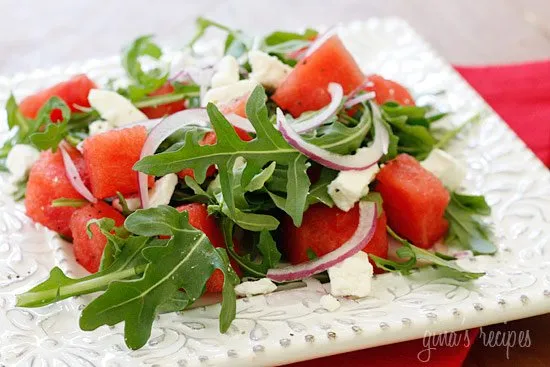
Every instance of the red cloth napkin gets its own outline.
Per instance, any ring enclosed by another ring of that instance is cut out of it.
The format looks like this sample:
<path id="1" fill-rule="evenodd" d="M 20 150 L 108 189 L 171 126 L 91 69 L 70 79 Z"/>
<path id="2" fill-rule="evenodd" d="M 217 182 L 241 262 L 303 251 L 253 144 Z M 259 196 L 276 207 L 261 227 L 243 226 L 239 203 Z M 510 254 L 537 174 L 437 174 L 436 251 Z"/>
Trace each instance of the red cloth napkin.
<path id="1" fill-rule="evenodd" d="M 550 166 L 550 61 L 546 61 L 524 64 L 481 67 L 455 67 L 460 74 L 482 95 L 489 104 L 509 125 L 546 165 Z M 350 367 L 370 365 L 378 367 L 409 366 L 407 367 L 434 366 L 456 367 L 461 366 L 478 334 L 479 329 L 473 329 L 468 332 L 472 343 L 454 347 L 439 347 L 431 351 L 429 362 L 422 362 L 423 356 L 418 354 L 426 349 L 425 342 L 421 339 L 312 360 L 288 365 L 292 367 L 324 367 L 343 366 Z"/>
<path id="2" fill-rule="evenodd" d="M 456 67 L 457 71 L 474 87 L 529 147 L 546 165 L 550 167 L 550 60 L 524 64 L 481 67 Z"/>

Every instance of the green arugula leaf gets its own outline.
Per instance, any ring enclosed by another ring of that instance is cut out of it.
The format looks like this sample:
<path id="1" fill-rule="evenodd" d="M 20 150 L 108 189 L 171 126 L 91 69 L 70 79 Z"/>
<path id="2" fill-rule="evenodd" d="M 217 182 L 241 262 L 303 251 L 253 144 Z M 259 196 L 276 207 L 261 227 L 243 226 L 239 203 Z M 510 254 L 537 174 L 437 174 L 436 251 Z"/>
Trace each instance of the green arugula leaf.
<path id="1" fill-rule="evenodd" d="M 251 192 L 259 190 L 263 188 L 268 180 L 272 177 L 276 167 L 276 162 L 271 162 L 267 167 L 259 172 L 252 177 L 246 186 L 245 189 L 246 192 Z M 249 164 L 246 165 L 249 167 Z"/>
<path id="2" fill-rule="evenodd" d="M 407 117 L 407 125 L 418 125 L 423 126 L 429 129 L 432 123 L 446 117 L 449 113 L 440 113 L 436 112 L 435 114 L 431 113 L 434 110 L 428 106 L 409 106 L 401 105 L 395 102 L 386 102 L 381 107 L 384 112 L 389 116 L 394 118 L 397 117 Z"/>
<path id="3" fill-rule="evenodd" d="M 392 128 L 393 134 L 398 137 L 398 152 L 409 154 L 420 160 L 425 159 L 431 151 L 436 143 L 436 140 L 425 126 L 417 125 L 411 125 L 407 124 L 407 119 L 403 116 L 398 117 L 387 117 L 386 120 Z"/>
<path id="4" fill-rule="evenodd" d="M 107 238 L 107 243 L 103 251 L 99 270 L 101 271 L 110 267 L 119 256 L 126 241 L 130 234 L 124 227 L 116 227 L 114 220 L 107 217 L 99 219 L 95 219 L 88 221 L 86 228 L 86 232 L 89 238 L 93 238 L 92 226 L 99 229 L 99 231 Z"/>
<path id="5" fill-rule="evenodd" d="M 29 135 L 30 142 L 38 149 L 43 151 L 50 149 L 54 152 L 57 150 L 58 146 L 68 133 L 68 122 L 71 116 L 71 111 L 68 105 L 63 100 L 55 96 L 49 99 L 44 106 L 41 107 L 34 123 L 36 127 L 35 131 Z M 51 119 L 52 112 L 57 110 L 61 111 L 61 121 L 52 122 Z M 44 131 L 40 131 L 39 127 L 44 127 Z"/>
<path id="6" fill-rule="evenodd" d="M 5 108 L 7 115 L 7 120 L 8 126 L 10 130 L 13 128 L 18 127 L 19 129 L 18 133 L 22 136 L 26 136 L 30 129 L 29 125 L 29 121 L 23 116 L 19 109 L 19 107 L 12 93 L 10 96 L 6 103 Z"/>
<path id="7" fill-rule="evenodd" d="M 472 250 L 475 255 L 483 254 L 492 254 L 496 252 L 497 248 L 490 240 L 489 230 L 477 217 L 481 215 L 490 215 L 490 209 L 483 196 L 462 195 L 453 192 L 448 206 L 445 212 L 445 217 L 449 222 L 449 230 L 445 242 L 451 245 L 457 245 L 463 248 Z"/>
<path id="8" fill-rule="evenodd" d="M 243 34 L 242 32 L 231 28 L 215 21 L 202 17 L 198 17 L 195 22 L 196 24 L 196 31 L 190 42 L 187 45 L 192 49 L 198 40 L 203 37 L 206 32 L 209 28 L 216 28 L 228 33 L 228 36 L 225 43 L 224 54 L 231 54 L 237 57 L 241 56 L 243 52 L 250 49 L 251 39 Z"/>
<path id="9" fill-rule="evenodd" d="M 120 254 L 114 262 L 108 268 L 94 274 L 78 279 L 70 278 L 66 276 L 60 268 L 56 267 L 51 270 L 49 278 L 45 281 L 28 291 L 17 296 L 17 306 L 22 307 L 41 307 L 74 296 L 92 293 L 106 289 L 109 284 L 114 281 L 124 279 L 133 278 L 142 273 L 145 269 L 145 261 L 141 254 L 142 249 L 149 245 L 150 239 L 146 237 L 137 237 L 133 236 L 126 239 Z"/>
<path id="10" fill-rule="evenodd" d="M 310 41 L 315 38 L 319 34 L 316 30 L 309 28 L 302 33 L 278 31 L 273 32 L 264 38 L 264 43 L 269 46 L 277 45 L 291 41 L 299 40 L 304 41 Z"/>
<path id="11" fill-rule="evenodd" d="M 449 256 L 444 258 L 424 249 L 415 246 L 395 233 L 390 227 L 387 227 L 388 233 L 403 245 L 397 251 L 398 258 L 407 259 L 403 262 L 397 262 L 381 258 L 374 255 L 369 255 L 378 267 L 384 270 L 392 272 L 400 272 L 407 276 L 416 266 L 417 261 L 423 261 L 428 262 L 442 271 L 445 276 L 460 281 L 467 281 L 477 279 L 486 274 L 484 273 L 470 272 L 466 271 L 454 262 L 448 260 Z"/>
<path id="12" fill-rule="evenodd" d="M 64 198 L 60 198 L 52 201 L 51 206 L 54 207 L 70 207 L 79 208 L 84 206 L 88 204 L 88 200 L 84 199 Z"/>
<path id="13" fill-rule="evenodd" d="M 261 255 L 260 261 L 253 260 L 250 253 L 241 256 L 236 251 L 234 247 L 233 236 L 235 223 L 228 218 L 222 218 L 222 229 L 229 254 L 240 266 L 245 273 L 250 276 L 260 278 L 264 277 L 269 269 L 275 267 L 279 262 L 281 258 L 281 253 L 278 251 L 277 246 L 269 231 L 265 230 L 260 232 L 258 245 L 256 246 Z"/>
<path id="14" fill-rule="evenodd" d="M 334 201 L 328 193 L 328 186 L 337 176 L 338 172 L 324 167 L 322 167 L 321 172 L 319 178 L 311 187 L 308 194 L 307 200 L 307 204 L 310 205 L 317 203 L 322 203 L 330 207 L 334 207 Z"/>
<path id="15" fill-rule="evenodd" d="M 462 123 L 457 127 L 445 133 L 434 146 L 434 149 L 439 149 L 445 146 L 461 132 L 464 128 L 473 123 L 480 123 L 483 119 L 483 113 L 478 113 L 473 116 Z"/>
<path id="16" fill-rule="evenodd" d="M 168 76 L 168 72 L 162 68 L 154 68 L 145 72 L 139 57 L 147 56 L 159 60 L 162 55 L 162 49 L 152 41 L 152 35 L 146 35 L 138 38 L 131 43 L 123 52 L 122 65 L 128 76 L 134 82 L 128 88 L 127 92 L 128 96 L 133 102 L 141 99 L 145 96 L 161 87 L 167 80 Z"/>
<path id="17" fill-rule="evenodd" d="M 128 217 L 125 224 L 126 228 L 133 233 L 143 236 L 171 235 L 171 238 L 165 246 L 153 246 L 145 248 L 142 252 L 145 259 L 149 262 L 142 277 L 136 280 L 111 282 L 105 292 L 89 304 L 83 311 L 80 320 L 80 325 L 83 330 L 94 330 L 103 325 L 112 325 L 125 321 L 125 339 L 128 346 L 133 349 L 141 348 L 150 337 L 152 324 L 159 310 L 165 310 L 164 302 L 167 298 L 172 297 L 183 289 L 192 303 L 204 293 L 206 283 L 215 269 L 220 269 L 224 274 L 223 299 L 220 317 L 220 331 L 225 332 L 236 315 L 236 297 L 233 286 L 239 281 L 230 265 L 224 249 L 217 249 L 211 244 L 206 235 L 189 224 L 187 212 L 181 213 L 169 206 L 161 206 L 156 208 L 137 211 Z"/>
<path id="18" fill-rule="evenodd" d="M 303 215 L 306 208 L 306 203 L 310 185 L 310 181 L 306 171 L 309 166 L 307 162 L 307 156 L 299 155 L 288 165 L 287 176 L 287 195 L 285 207 L 285 212 L 290 215 L 293 220 L 294 225 L 297 227 L 301 226 Z"/>

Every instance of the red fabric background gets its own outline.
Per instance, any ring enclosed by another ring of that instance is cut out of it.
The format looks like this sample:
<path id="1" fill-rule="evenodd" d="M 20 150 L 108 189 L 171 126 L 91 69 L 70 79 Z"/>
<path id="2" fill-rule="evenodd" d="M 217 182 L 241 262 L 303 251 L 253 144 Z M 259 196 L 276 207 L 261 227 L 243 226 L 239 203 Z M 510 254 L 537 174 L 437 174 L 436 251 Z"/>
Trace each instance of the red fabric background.
<path id="1" fill-rule="evenodd" d="M 485 99 L 491 106 L 546 165 L 550 167 L 550 60 L 525 64 L 482 67 L 468 67 L 456 66 L 457 70 Z M 426 363 L 419 360 L 418 353 L 427 348 L 421 340 L 416 340 L 317 359 L 293 364 L 288 366 L 297 367 L 324 367 L 343 366 L 350 367 L 370 365 L 380 367 L 405 366 L 409 367 L 424 366 L 433 366 L 456 367 L 461 366 L 479 331 L 477 328 L 469 331 L 471 344 L 454 347 L 439 347 L 431 352 L 430 360 Z"/>

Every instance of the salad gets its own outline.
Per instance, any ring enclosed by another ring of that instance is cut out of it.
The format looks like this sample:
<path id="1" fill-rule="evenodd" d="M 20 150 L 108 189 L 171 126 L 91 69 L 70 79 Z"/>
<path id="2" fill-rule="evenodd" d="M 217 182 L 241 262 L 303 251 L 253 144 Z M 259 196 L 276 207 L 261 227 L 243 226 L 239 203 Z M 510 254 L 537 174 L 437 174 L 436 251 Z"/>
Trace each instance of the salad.
<path id="1" fill-rule="evenodd" d="M 321 35 L 311 28 L 302 33 L 276 31 L 264 37 L 250 37 L 242 32 L 200 17 L 195 36 L 182 50 L 166 56 L 150 35 L 137 38 L 123 51 L 122 64 L 127 77 L 100 85 L 83 74 L 17 101 L 12 95 L 5 105 L 10 133 L 0 152 L 0 166 L 8 172 L 13 197 L 24 202 L 28 216 L 72 243 L 75 258 L 90 274 L 79 279 L 69 277 L 58 267 L 53 268 L 48 279 L 16 297 L 18 307 L 39 307 L 79 295 L 94 293 L 95 299 L 83 309 L 79 323 L 83 331 L 124 322 L 125 342 L 132 350 L 142 347 L 149 338 L 157 314 L 182 311 L 197 304 L 204 294 L 217 294 L 221 300 L 219 331 L 227 331 L 236 313 L 236 298 L 274 292 L 283 284 L 314 277 L 330 284 L 330 294 L 321 298 L 321 306 L 331 311 L 338 308 L 341 297 L 367 297 L 374 274 L 397 272 L 406 276 L 420 267 L 438 267 L 440 276 L 462 281 L 474 280 L 485 274 L 462 269 L 454 260 L 461 257 L 495 253 L 484 218 L 491 212 L 484 198 L 459 191 L 466 171 L 455 158 L 441 149 L 475 118 L 450 131 L 441 128 L 447 115 L 430 106 L 417 106 L 412 94 L 403 86 L 380 75 L 365 75 L 333 29 Z M 200 54 L 195 45 L 211 27 L 226 33 L 223 48 L 217 56 Z"/>

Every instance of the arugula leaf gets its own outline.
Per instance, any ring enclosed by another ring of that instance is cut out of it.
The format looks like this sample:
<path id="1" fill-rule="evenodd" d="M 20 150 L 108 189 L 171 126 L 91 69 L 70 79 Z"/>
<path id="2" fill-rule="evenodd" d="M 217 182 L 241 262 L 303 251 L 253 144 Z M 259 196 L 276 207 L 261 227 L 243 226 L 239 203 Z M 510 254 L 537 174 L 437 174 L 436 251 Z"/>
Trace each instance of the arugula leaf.
<path id="1" fill-rule="evenodd" d="M 106 289 L 109 284 L 114 281 L 124 279 L 133 278 L 142 273 L 145 268 L 145 261 L 141 254 L 142 249 L 149 245 L 150 239 L 145 237 L 137 237 L 133 236 L 126 239 L 121 251 L 119 255 L 113 263 L 108 268 L 91 275 L 78 279 L 70 278 L 66 276 L 60 268 L 56 267 L 51 270 L 49 278 L 45 281 L 26 292 L 17 296 L 17 306 L 22 307 L 40 307 L 66 299 L 74 296 L 92 293 Z"/>
<path id="2" fill-rule="evenodd" d="M 287 173 L 287 195 L 285 207 L 285 212 L 290 215 L 293 220 L 294 225 L 297 227 L 301 226 L 303 215 L 306 208 L 306 202 L 308 195 L 310 185 L 310 181 L 306 171 L 309 166 L 307 162 L 307 157 L 302 155 L 297 155 L 295 159 L 289 163 Z"/>
<path id="3" fill-rule="evenodd" d="M 447 113 L 438 113 L 432 114 L 432 108 L 428 106 L 407 106 L 394 102 L 386 102 L 381 107 L 386 114 L 391 117 L 407 117 L 407 125 L 418 125 L 423 126 L 429 129 L 432 123 L 445 117 L 449 114 Z"/>
<path id="4" fill-rule="evenodd" d="M 278 251 L 277 246 L 269 231 L 265 230 L 260 232 L 259 240 L 257 246 L 258 249 L 261 255 L 260 261 L 255 261 L 252 257 L 250 253 L 241 256 L 236 251 L 234 247 L 233 236 L 235 223 L 228 218 L 222 218 L 222 229 L 227 249 L 231 257 L 239 264 L 241 268 L 247 275 L 259 278 L 265 277 L 266 274 L 269 269 L 275 267 L 279 262 L 281 258 L 281 253 Z"/>
<path id="5" fill-rule="evenodd" d="M 51 204 L 52 207 L 70 207 L 79 208 L 84 206 L 88 204 L 88 201 L 85 199 L 63 198 L 59 198 L 54 200 L 53 200 Z"/>
<path id="6" fill-rule="evenodd" d="M 142 250 L 143 256 L 149 263 L 140 279 L 129 281 L 115 281 L 110 283 L 106 291 L 87 306 L 82 312 L 80 327 L 84 330 L 94 330 L 103 325 L 112 325 L 125 321 L 125 341 L 130 348 L 137 349 L 143 346 L 150 337 L 152 324 L 159 311 L 164 309 L 163 305 L 166 298 L 172 297 L 183 289 L 189 298 L 189 302 L 194 302 L 203 293 L 207 281 L 216 268 L 224 273 L 223 299 L 220 317 L 220 332 L 226 332 L 236 313 L 236 297 L 233 286 L 239 281 L 230 265 L 224 249 L 217 249 L 211 244 L 206 235 L 189 224 L 187 212 L 181 213 L 169 206 L 161 206 L 156 208 L 137 211 L 127 218 L 125 225 L 128 230 L 141 236 L 171 235 L 171 238 L 165 246 L 151 246 Z"/>
<path id="7" fill-rule="evenodd" d="M 462 123 L 457 127 L 445 133 L 440 139 L 434 146 L 434 149 L 440 149 L 446 145 L 455 137 L 467 126 L 472 123 L 477 123 L 481 121 L 483 116 L 481 113 L 478 113 L 473 116 Z"/>
<path id="8" fill-rule="evenodd" d="M 163 175 L 170 172 L 178 172 L 185 168 L 192 168 L 195 174 L 195 178 L 199 184 L 205 181 L 206 171 L 210 165 L 216 164 L 218 168 L 221 190 L 223 198 L 222 212 L 245 225 L 243 228 L 259 228 L 260 221 L 269 219 L 264 215 L 239 211 L 235 200 L 242 199 L 239 192 L 235 190 L 234 167 L 236 159 L 240 157 L 254 167 L 263 167 L 267 164 L 273 162 L 288 167 L 295 168 L 295 173 L 300 181 L 304 173 L 299 174 L 305 164 L 305 159 L 298 159 L 302 155 L 288 144 L 270 121 L 265 103 L 266 96 L 262 87 L 258 86 L 250 96 L 246 107 L 248 116 L 257 133 L 256 138 L 249 142 L 245 142 L 240 139 L 231 125 L 213 104 L 208 105 L 207 110 L 218 139 L 216 144 L 202 146 L 186 135 L 184 144 L 178 150 L 167 152 L 144 158 L 133 167 L 137 170 L 157 175 Z M 309 188 L 309 180 L 298 183 L 302 186 L 290 186 L 291 190 L 296 190 L 297 195 L 306 193 Z M 296 223 L 300 222 L 302 213 L 298 213 L 303 206 L 298 199 L 297 205 L 288 208 L 295 217 Z M 271 225 L 263 229 L 273 229 L 276 220 L 270 220 Z M 242 186 L 240 181 L 238 186 Z"/>
<path id="9" fill-rule="evenodd" d="M 310 41 L 315 38 L 319 33 L 315 30 L 308 27 L 302 34 L 293 32 L 275 31 L 268 35 L 264 39 L 264 43 L 269 46 L 277 45 L 291 41 L 299 40 L 304 41 Z"/>
<path id="10" fill-rule="evenodd" d="M 41 151 L 50 149 L 54 152 L 56 151 L 58 146 L 68 133 L 68 125 L 71 115 L 71 111 L 68 105 L 63 100 L 55 96 L 50 98 L 46 104 L 40 108 L 35 124 L 40 127 L 44 126 L 44 131 L 39 131 L 39 129 L 29 136 L 31 143 Z M 61 112 L 61 120 L 54 122 L 51 119 L 52 113 L 58 110 Z"/>
<path id="11" fill-rule="evenodd" d="M 411 125 L 407 124 L 407 119 L 403 116 L 398 117 L 388 117 L 386 120 L 392 128 L 393 134 L 399 138 L 397 148 L 398 152 L 409 154 L 420 160 L 428 156 L 436 143 L 436 140 L 425 126 L 417 125 Z"/>
<path id="12" fill-rule="evenodd" d="M 20 111 L 17 103 L 12 93 L 10 95 L 6 103 L 5 108 L 7 115 L 7 120 L 8 126 L 10 130 L 15 127 L 19 127 L 19 135 L 26 136 L 30 129 L 28 120 L 24 117 Z"/>
<path id="13" fill-rule="evenodd" d="M 271 164 L 260 172 L 254 175 L 247 184 L 245 188 L 245 192 L 251 192 L 259 190 L 263 188 L 268 180 L 272 177 L 276 167 L 276 162 L 272 162 Z M 249 167 L 248 163 L 246 167 Z"/>
<path id="14" fill-rule="evenodd" d="M 472 250 L 475 255 L 483 254 L 492 254 L 496 252 L 497 248 L 490 240 L 489 230 L 484 224 L 477 220 L 477 216 L 490 214 L 490 209 L 483 196 L 464 195 L 458 194 L 453 192 L 448 206 L 445 212 L 445 217 L 449 222 L 449 230 L 445 242 L 452 245 L 457 245 L 463 248 Z"/>
<path id="15" fill-rule="evenodd" d="M 209 28 L 216 28 L 228 33 L 225 44 L 224 50 L 224 54 L 230 54 L 236 57 L 241 56 L 246 51 L 250 49 L 251 39 L 247 37 L 240 31 L 232 29 L 229 27 L 209 19 L 202 17 L 198 17 L 195 22 L 196 24 L 196 33 L 188 44 L 188 46 L 192 49 L 198 40 L 203 37 L 206 32 Z"/>
<path id="16" fill-rule="evenodd" d="M 122 65 L 128 76 L 133 82 L 128 88 L 127 92 L 129 98 L 133 101 L 139 100 L 145 96 L 161 87 L 167 80 L 168 76 L 168 72 L 162 68 L 154 68 L 145 72 L 139 57 L 147 56 L 159 60 L 162 55 L 162 49 L 152 41 L 152 35 L 146 35 L 138 38 L 131 43 L 123 52 Z"/>
<path id="17" fill-rule="evenodd" d="M 319 178 L 311 187 L 308 194 L 307 201 L 308 206 L 317 203 L 322 203 L 330 207 L 334 207 L 334 202 L 332 198 L 328 193 L 328 186 L 337 176 L 338 172 L 327 168 L 322 166 L 321 171 Z"/>
<path id="18" fill-rule="evenodd" d="M 447 256 L 444 258 L 424 249 L 415 246 L 406 240 L 399 236 L 388 226 L 387 229 L 390 235 L 403 245 L 397 251 L 397 257 L 407 260 L 403 262 L 397 262 L 381 258 L 372 254 L 368 254 L 378 267 L 384 270 L 392 272 L 399 272 L 407 276 L 416 266 L 417 261 L 425 261 L 442 270 L 445 276 L 460 281 L 467 281 L 477 279 L 486 274 L 484 273 L 470 272 L 466 271 L 454 262 L 449 261 Z"/>
<path id="19" fill-rule="evenodd" d="M 111 266 L 118 257 L 122 250 L 122 248 L 125 244 L 127 239 L 130 234 L 124 227 L 116 227 L 114 220 L 107 217 L 99 219 L 95 219 L 88 221 L 86 228 L 86 232 L 89 238 L 93 238 L 92 226 L 96 226 L 102 234 L 106 237 L 107 243 L 103 251 L 99 270 L 101 271 Z"/>

